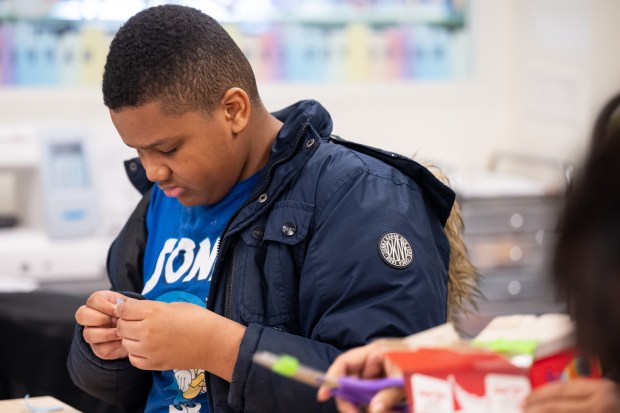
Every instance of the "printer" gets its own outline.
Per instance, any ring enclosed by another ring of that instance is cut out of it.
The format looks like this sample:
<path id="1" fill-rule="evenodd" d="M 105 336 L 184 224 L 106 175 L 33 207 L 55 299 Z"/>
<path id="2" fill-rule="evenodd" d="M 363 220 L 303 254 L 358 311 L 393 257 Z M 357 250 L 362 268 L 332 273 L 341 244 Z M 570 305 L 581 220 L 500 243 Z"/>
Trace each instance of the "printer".
<path id="1" fill-rule="evenodd" d="M 33 289 L 44 283 L 100 279 L 105 274 L 105 262 L 109 239 L 98 234 L 98 226 L 102 220 L 95 173 L 92 168 L 91 153 L 88 134 L 84 128 L 70 125 L 31 126 L 27 125 L 0 125 L 0 291 Z"/>

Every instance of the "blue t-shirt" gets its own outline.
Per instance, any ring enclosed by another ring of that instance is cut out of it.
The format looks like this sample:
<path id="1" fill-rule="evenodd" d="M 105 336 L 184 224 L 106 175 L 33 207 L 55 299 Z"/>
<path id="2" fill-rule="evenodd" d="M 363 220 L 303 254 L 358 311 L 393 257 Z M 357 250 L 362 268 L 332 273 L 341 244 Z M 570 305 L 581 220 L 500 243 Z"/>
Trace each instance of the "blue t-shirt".
<path id="1" fill-rule="evenodd" d="M 148 234 L 144 259 L 144 285 L 142 293 L 147 299 L 165 302 L 186 302 L 205 307 L 209 291 L 213 267 L 218 251 L 220 237 L 228 220 L 248 197 L 258 177 L 258 172 L 251 177 L 235 185 L 226 197 L 214 205 L 186 207 L 175 198 L 169 198 L 155 185 L 153 189 L 146 219 Z M 208 412 L 209 408 L 205 384 L 205 371 L 200 369 L 180 370 L 154 371 L 152 388 L 149 393 L 145 412 Z"/>

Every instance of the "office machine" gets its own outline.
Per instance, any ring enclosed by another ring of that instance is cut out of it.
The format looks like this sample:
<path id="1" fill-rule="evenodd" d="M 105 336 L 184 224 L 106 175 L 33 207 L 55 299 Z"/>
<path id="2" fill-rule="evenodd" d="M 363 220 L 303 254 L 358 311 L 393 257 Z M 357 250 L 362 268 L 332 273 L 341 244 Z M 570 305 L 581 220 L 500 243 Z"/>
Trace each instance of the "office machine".
<path id="1" fill-rule="evenodd" d="M 27 288 L 40 282 L 97 278 L 103 274 L 108 241 L 97 235 L 97 229 L 101 219 L 96 180 L 92 170 L 91 151 L 87 133 L 78 127 L 65 125 L 38 127 L 23 125 L 0 125 L 0 290 Z"/>

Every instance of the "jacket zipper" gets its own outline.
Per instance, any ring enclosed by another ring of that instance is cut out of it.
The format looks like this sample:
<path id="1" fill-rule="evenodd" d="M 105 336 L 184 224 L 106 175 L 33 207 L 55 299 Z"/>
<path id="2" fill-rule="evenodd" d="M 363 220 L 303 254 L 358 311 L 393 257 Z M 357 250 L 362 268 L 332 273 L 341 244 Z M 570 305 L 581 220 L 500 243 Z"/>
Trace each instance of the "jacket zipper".
<path id="1" fill-rule="evenodd" d="M 306 122 L 302 127 L 297 137 L 292 151 L 287 156 L 276 161 L 270 166 L 267 172 L 267 177 L 266 184 L 258 191 L 238 208 L 229 219 L 224 228 L 223 235 L 227 232 L 231 223 L 241 210 L 254 201 L 269 187 L 274 168 L 291 159 L 297 151 L 306 132 L 309 123 Z M 232 317 L 232 300 L 234 276 L 233 272 L 234 270 L 235 252 L 233 248 L 232 255 L 231 264 L 227 273 L 226 282 L 225 300 L 224 317 L 231 319 Z M 223 261 L 222 255 L 218 255 L 218 260 L 216 267 Z"/>
<path id="2" fill-rule="evenodd" d="M 233 275 L 233 270 L 235 262 L 235 258 L 236 256 L 234 248 L 232 252 L 231 264 L 228 270 L 226 281 L 225 304 L 225 309 L 224 316 L 227 318 L 232 319 L 232 295 L 234 278 Z"/>

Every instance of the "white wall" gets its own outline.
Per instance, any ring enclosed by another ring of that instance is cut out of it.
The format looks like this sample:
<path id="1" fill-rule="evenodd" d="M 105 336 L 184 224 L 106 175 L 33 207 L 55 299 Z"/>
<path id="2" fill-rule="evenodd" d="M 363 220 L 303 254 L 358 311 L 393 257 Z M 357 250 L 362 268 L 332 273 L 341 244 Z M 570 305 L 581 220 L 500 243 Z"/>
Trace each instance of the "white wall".
<path id="1" fill-rule="evenodd" d="M 579 163 L 588 144 L 593 121 L 605 101 L 620 90 L 620 54 L 617 49 L 620 36 L 620 0 L 519 0 L 516 11 L 519 17 L 517 24 L 518 41 L 516 47 L 519 57 L 515 81 L 516 89 L 515 130 L 510 145 L 512 149 L 564 159 Z"/>
<path id="2" fill-rule="evenodd" d="M 511 80 L 514 76 L 514 0 L 475 0 L 471 12 L 471 25 L 473 29 L 473 79 L 457 82 L 385 83 L 321 87 L 309 86 L 269 85 L 261 90 L 263 97 L 269 106 L 279 107 L 298 99 L 312 97 L 321 101 L 330 111 L 334 120 L 334 132 L 346 139 L 358 141 L 409 155 L 417 153 L 420 158 L 458 167 L 484 167 L 490 154 L 497 148 L 507 146 L 510 136 L 508 132 L 512 112 L 513 98 L 513 86 Z"/>

